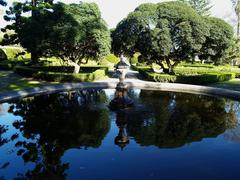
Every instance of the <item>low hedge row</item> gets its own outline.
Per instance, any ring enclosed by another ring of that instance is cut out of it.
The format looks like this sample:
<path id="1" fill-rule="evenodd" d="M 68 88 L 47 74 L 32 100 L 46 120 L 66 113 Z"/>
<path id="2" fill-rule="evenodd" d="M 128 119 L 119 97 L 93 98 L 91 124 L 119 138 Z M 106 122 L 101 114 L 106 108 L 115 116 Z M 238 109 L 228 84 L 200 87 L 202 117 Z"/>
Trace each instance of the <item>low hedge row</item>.
<path id="1" fill-rule="evenodd" d="M 89 82 L 91 81 L 103 79 L 106 75 L 106 69 L 103 68 L 101 69 L 98 68 L 97 70 L 93 71 L 90 73 L 80 73 L 76 74 L 72 73 L 60 72 L 47 71 L 47 68 L 33 67 L 16 66 L 14 69 L 15 72 L 21 75 L 29 77 L 34 77 L 34 78 L 48 81 L 65 82 L 71 82 L 69 81 L 76 82 L 81 82 L 85 81 Z M 48 68 L 51 69 L 53 68 Z"/>
<path id="2" fill-rule="evenodd" d="M 48 81 L 65 82 L 89 82 L 102 79 L 105 77 L 105 71 L 101 69 L 97 70 L 92 73 L 82 73 L 76 74 L 72 73 L 68 73 L 50 72 L 46 72 L 40 71 L 36 73 L 33 74 L 33 77 L 37 79 L 40 79 Z"/>
<path id="3" fill-rule="evenodd" d="M 181 83 L 192 84 L 196 84 L 200 85 L 212 83 L 216 83 L 217 82 L 230 80 L 236 77 L 234 73 L 211 73 L 205 74 L 187 75 L 176 75 L 160 74 L 152 72 L 146 69 L 139 69 L 139 71 L 147 80 L 159 82 Z"/>
<path id="4" fill-rule="evenodd" d="M 0 62 L 0 70 L 12 70 L 15 66 L 20 65 L 22 66 L 27 64 L 30 62 L 28 61 L 19 60 L 17 61 L 4 61 Z"/>
<path id="5" fill-rule="evenodd" d="M 50 72 L 55 72 L 72 73 L 74 71 L 74 67 L 72 66 L 32 66 L 31 68 L 35 69 L 39 71 Z M 106 73 L 108 70 L 108 66 L 102 66 L 98 65 L 100 66 L 81 66 L 80 70 L 84 72 L 85 73 L 90 73 L 95 71 L 99 69 L 103 69 Z"/>

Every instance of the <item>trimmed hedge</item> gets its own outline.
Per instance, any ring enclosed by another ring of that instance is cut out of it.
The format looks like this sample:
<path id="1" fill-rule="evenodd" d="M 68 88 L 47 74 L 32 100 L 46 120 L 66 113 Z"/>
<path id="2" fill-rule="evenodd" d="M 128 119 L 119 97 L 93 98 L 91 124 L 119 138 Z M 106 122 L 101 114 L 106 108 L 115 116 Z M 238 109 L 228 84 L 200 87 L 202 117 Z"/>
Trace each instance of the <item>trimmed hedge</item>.
<path id="1" fill-rule="evenodd" d="M 26 65 L 30 62 L 27 60 L 20 60 L 12 61 L 8 60 L 10 61 L 4 61 L 0 62 L 0 70 L 12 70 L 15 66 L 19 65 L 20 66 Z"/>
<path id="2" fill-rule="evenodd" d="M 50 72 L 46 72 L 40 71 L 36 73 L 33 74 L 33 77 L 39 79 L 45 80 L 48 81 L 65 82 L 71 82 L 69 81 L 78 82 L 90 82 L 96 80 L 103 79 L 105 76 L 105 71 L 100 69 L 98 70 L 97 70 L 92 73 L 82 73 L 76 74 L 72 73 L 68 73 Z"/>
<path id="3" fill-rule="evenodd" d="M 89 67 L 90 70 L 87 70 L 92 72 L 74 74 L 74 73 L 61 72 L 57 72 L 57 70 L 61 70 L 62 67 L 36 67 L 16 66 L 14 69 L 15 72 L 21 75 L 29 77 L 33 77 L 37 79 L 40 79 L 48 81 L 65 82 L 70 82 L 70 81 L 74 82 L 93 81 L 103 79 L 106 75 L 106 70 L 105 66 L 104 68 L 100 66 L 101 67 L 97 69 L 96 70 L 97 66 Z M 65 69 L 67 71 L 72 68 L 74 68 L 69 66 Z M 85 66 L 85 67 L 81 69 L 86 69 L 89 68 Z"/>
<path id="4" fill-rule="evenodd" d="M 142 74 L 147 80 L 159 82 L 181 83 L 192 84 L 198 84 L 200 85 L 205 84 L 218 82 L 223 81 L 227 81 L 235 78 L 235 73 L 211 73 L 205 74 L 187 75 L 176 75 L 160 74 L 152 72 L 148 69 L 144 68 L 140 69 L 139 70 L 140 74 Z"/>

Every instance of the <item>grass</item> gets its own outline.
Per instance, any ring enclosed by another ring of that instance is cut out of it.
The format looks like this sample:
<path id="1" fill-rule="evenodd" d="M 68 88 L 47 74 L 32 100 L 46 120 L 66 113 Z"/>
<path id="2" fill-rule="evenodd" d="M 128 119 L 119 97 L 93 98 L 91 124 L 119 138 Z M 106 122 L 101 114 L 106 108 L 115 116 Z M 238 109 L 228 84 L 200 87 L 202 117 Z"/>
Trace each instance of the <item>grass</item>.
<path id="1" fill-rule="evenodd" d="M 46 83 L 48 82 L 34 80 L 30 78 L 25 78 L 14 73 L 10 71 L 0 71 L 0 79 L 1 77 L 0 86 L 0 92 L 15 91 L 24 89 L 29 88 L 37 87 L 49 84 L 58 84 L 56 83 Z"/>

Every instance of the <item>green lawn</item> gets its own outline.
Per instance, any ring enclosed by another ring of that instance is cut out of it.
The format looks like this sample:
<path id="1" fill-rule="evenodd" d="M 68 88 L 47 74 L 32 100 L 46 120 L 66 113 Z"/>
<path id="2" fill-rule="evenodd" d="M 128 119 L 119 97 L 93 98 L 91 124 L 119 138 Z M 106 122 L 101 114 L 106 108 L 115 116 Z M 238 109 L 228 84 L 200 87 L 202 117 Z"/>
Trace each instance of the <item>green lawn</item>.
<path id="1" fill-rule="evenodd" d="M 10 71 L 0 71 L 0 92 L 14 91 L 23 89 L 27 88 L 38 87 L 43 85 L 52 84 L 54 83 L 49 83 L 41 81 L 34 80 L 30 78 L 25 78 L 14 73 Z"/>

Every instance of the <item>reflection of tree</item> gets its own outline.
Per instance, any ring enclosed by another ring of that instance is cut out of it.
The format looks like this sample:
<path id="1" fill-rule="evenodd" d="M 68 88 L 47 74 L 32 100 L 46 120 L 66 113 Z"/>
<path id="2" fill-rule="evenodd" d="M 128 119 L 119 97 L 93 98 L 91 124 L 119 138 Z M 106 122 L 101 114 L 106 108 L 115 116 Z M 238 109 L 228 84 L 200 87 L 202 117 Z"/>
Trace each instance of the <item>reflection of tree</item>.
<path id="1" fill-rule="evenodd" d="M 142 101 L 153 113 L 153 117 L 145 117 L 143 112 L 141 118 L 134 116 L 128 123 L 128 131 L 129 135 L 134 137 L 139 144 L 146 145 L 155 145 L 159 147 L 164 147 L 168 148 L 173 147 L 178 147 L 194 141 L 199 141 L 206 137 L 214 137 L 224 132 L 228 126 L 229 113 L 225 112 L 225 101 L 222 99 L 218 99 L 199 95 L 179 94 L 166 93 L 147 91 L 141 91 L 140 97 Z"/>
<path id="2" fill-rule="evenodd" d="M 7 130 L 8 129 L 4 126 L 0 125 L 0 147 L 9 141 L 7 139 L 2 137 L 2 136 Z"/>
<path id="3" fill-rule="evenodd" d="M 21 131 L 24 137 L 28 139 L 28 141 L 18 141 L 15 146 L 19 148 L 18 155 L 21 155 L 25 162 L 33 162 L 37 164 L 32 171 L 27 172 L 26 177 L 31 178 L 36 177 L 40 179 L 48 178 L 60 179 L 66 177 L 65 171 L 68 167 L 68 164 L 61 163 L 61 158 L 65 151 L 71 148 L 78 148 L 99 147 L 110 127 L 107 110 L 98 108 L 92 108 L 91 100 L 105 100 L 103 91 L 90 93 L 85 91 L 82 91 L 77 93 L 73 92 L 59 95 L 53 94 L 54 95 L 39 96 L 34 98 L 30 98 L 20 101 L 16 105 L 11 107 L 9 111 L 17 115 L 21 116 L 23 120 L 14 122 L 13 126 Z"/>
<path id="4" fill-rule="evenodd" d="M 227 104 L 227 110 L 230 115 L 229 116 L 229 125 L 231 129 L 226 132 L 224 136 L 226 139 L 234 142 L 239 143 L 240 141 L 240 130 L 239 123 L 237 128 L 233 125 L 231 124 L 235 124 L 238 123 L 237 111 L 238 113 L 240 108 L 240 103 L 238 102 L 228 101 Z"/>

